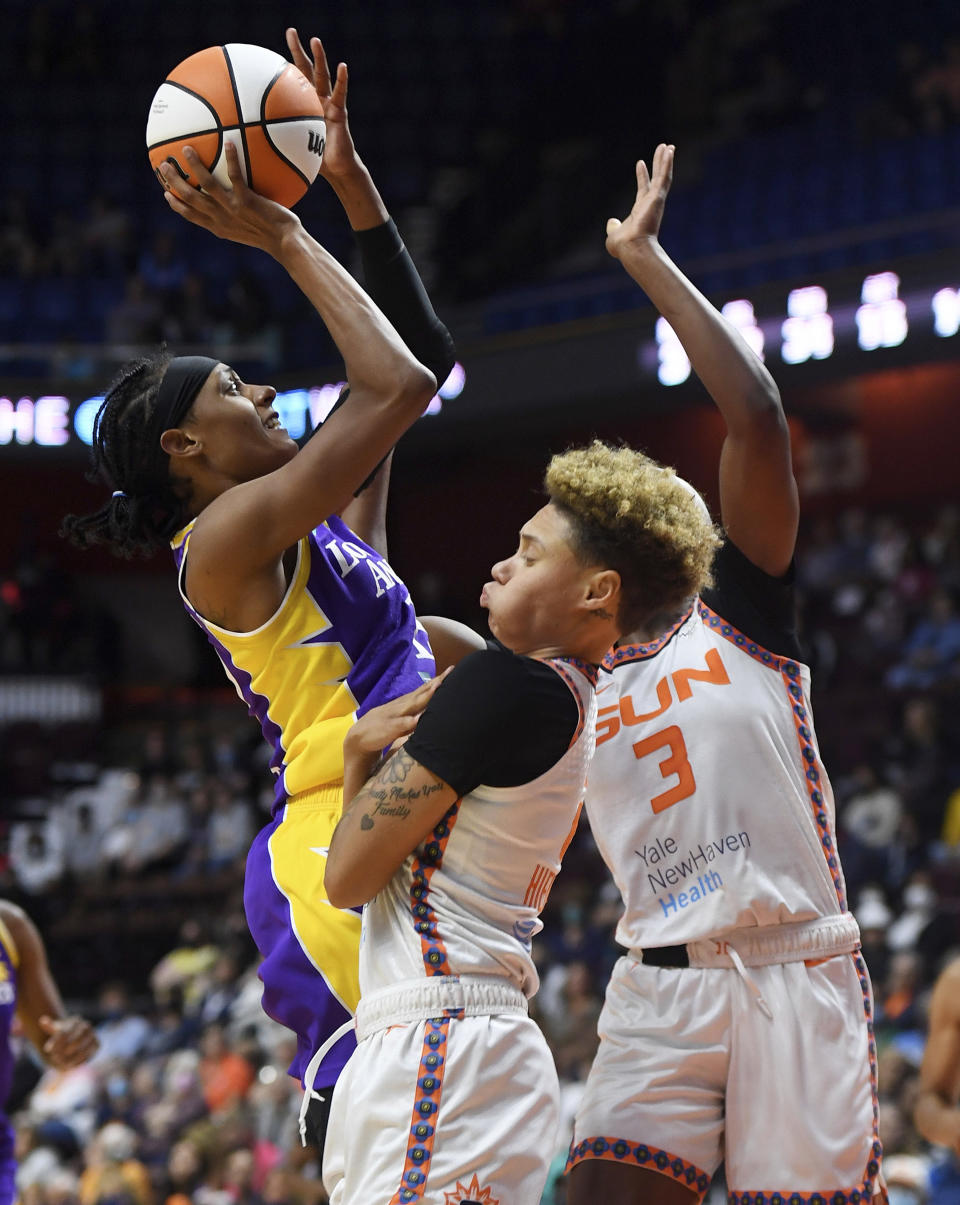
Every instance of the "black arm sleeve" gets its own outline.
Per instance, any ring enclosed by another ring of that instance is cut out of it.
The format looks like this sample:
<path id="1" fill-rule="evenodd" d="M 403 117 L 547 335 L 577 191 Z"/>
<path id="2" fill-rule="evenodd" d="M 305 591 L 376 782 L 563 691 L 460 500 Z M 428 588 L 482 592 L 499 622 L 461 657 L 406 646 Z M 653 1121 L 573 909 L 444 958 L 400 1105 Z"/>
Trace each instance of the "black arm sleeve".
<path id="1" fill-rule="evenodd" d="M 361 258 L 365 288 L 390 321 L 417 359 L 434 373 L 438 387 L 443 384 L 455 364 L 455 346 L 449 331 L 437 316 L 414 264 L 392 218 L 385 223 L 368 230 L 354 232 Z"/>
<path id="2" fill-rule="evenodd" d="M 462 660 L 435 693 L 404 747 L 411 757 L 463 796 L 481 784 L 509 788 L 534 780 L 555 764 L 568 749 L 580 721 L 580 709 L 569 687 L 549 664 L 513 654 L 494 643 Z"/>
<path id="3" fill-rule="evenodd" d="M 728 538 L 718 552 L 713 565 L 714 586 L 702 594 L 703 601 L 720 616 L 770 652 L 796 659 L 802 658 L 796 623 L 795 574 L 793 563 L 783 577 L 772 577 L 752 563 Z"/>
<path id="4" fill-rule="evenodd" d="M 455 345 L 449 330 L 436 315 L 416 268 L 392 218 L 379 226 L 354 233 L 360 253 L 366 290 L 395 328 L 410 350 L 435 376 L 438 388 L 443 384 L 455 364 Z M 357 496 L 367 488 L 382 466 L 383 460 L 356 491 Z M 350 388 L 344 388 L 330 412 L 331 414 L 348 400 Z M 299 442 L 301 448 L 323 423 L 308 432 Z"/>

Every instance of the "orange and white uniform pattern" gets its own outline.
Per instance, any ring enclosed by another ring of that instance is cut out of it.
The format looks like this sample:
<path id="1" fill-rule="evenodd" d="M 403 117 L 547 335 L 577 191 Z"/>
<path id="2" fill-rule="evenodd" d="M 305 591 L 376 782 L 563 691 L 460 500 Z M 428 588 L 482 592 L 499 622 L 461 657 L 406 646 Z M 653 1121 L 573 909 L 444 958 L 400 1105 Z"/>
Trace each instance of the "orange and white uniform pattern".
<path id="1" fill-rule="evenodd" d="M 742 631 L 701 599 L 655 644 L 620 647 L 608 657 L 598 687 L 597 745 L 585 803 L 593 835 L 624 899 L 616 940 L 628 950 L 612 974 L 599 1024 L 600 1045 L 576 1119 L 568 1168 L 587 1158 L 611 1159 L 663 1173 L 702 1193 L 722 1160 L 732 1201 L 762 1205 L 776 1196 L 825 1194 L 831 1202 L 869 1200 L 880 1173 L 871 989 L 836 850 L 833 796 L 814 732 L 808 667 L 792 656 L 776 654 Z M 721 574 L 731 567 L 747 581 L 761 573 L 729 545 L 717 556 Z"/>
<path id="2" fill-rule="evenodd" d="M 835 845 L 833 796 L 814 733 L 808 667 L 795 660 L 774 655 L 751 641 L 701 602 L 656 645 L 621 647 L 607 660 L 614 672 L 602 675 L 598 687 L 597 755 L 591 768 L 586 807 L 594 837 L 624 899 L 625 911 L 617 929 L 617 941 L 627 949 L 680 944 L 750 926 L 766 926 L 845 913 L 845 888 Z"/>
<path id="3" fill-rule="evenodd" d="M 540 983 L 530 952 L 542 910 L 579 816 L 595 731 L 594 668 L 564 659 L 549 663 L 567 684 L 578 704 L 580 721 L 565 754 L 535 780 L 513 787 L 479 786 L 460 797 L 382 891 L 365 907 L 360 956 L 361 999 L 357 1014 L 358 1047 L 343 1072 L 333 1101 L 323 1173 L 332 1204 L 483 1202 L 487 1205 L 538 1205 L 556 1145 L 559 1110 L 557 1076 L 552 1056 L 537 1025 L 527 1015 L 527 1002 Z"/>

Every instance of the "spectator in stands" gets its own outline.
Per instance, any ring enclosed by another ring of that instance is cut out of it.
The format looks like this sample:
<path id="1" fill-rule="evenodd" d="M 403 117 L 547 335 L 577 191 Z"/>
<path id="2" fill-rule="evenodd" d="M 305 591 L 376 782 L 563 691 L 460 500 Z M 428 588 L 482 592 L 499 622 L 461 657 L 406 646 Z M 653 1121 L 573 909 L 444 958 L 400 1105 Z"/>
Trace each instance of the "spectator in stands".
<path id="1" fill-rule="evenodd" d="M 949 591 L 940 588 L 933 591 L 928 601 L 925 613 L 909 633 L 901 651 L 901 660 L 888 671 L 886 683 L 894 689 L 929 689 L 950 680 L 960 681 L 960 617 L 957 613 L 955 602 Z"/>
<path id="2" fill-rule="evenodd" d="M 902 567 L 909 541 L 909 535 L 903 522 L 897 517 L 881 513 L 872 523 L 870 539 L 867 555 L 867 566 L 871 577 L 877 581 L 887 583 L 895 581 Z"/>
<path id="3" fill-rule="evenodd" d="M 211 1114 L 223 1113 L 245 1098 L 253 1083 L 255 1076 L 254 1069 L 250 1062 L 229 1045 L 223 1025 L 213 1022 L 204 1029 L 200 1041 L 201 1059 L 198 1072 L 203 1091 L 204 1100 Z"/>
<path id="4" fill-rule="evenodd" d="M 235 794 L 226 782 L 214 779 L 210 785 L 211 810 L 209 815 L 206 844 L 207 850 L 207 869 L 214 873 L 229 867 L 241 865 L 253 834 L 252 810 L 248 800 Z"/>
<path id="5" fill-rule="evenodd" d="M 130 1127 L 118 1122 L 109 1122 L 93 1137 L 87 1151 L 87 1165 L 80 1179 L 79 1192 L 80 1205 L 116 1205 L 120 1201 L 125 1205 L 154 1205 L 154 1196 L 147 1169 L 137 1157 L 137 1135 Z"/>
<path id="6" fill-rule="evenodd" d="M 950 503 L 940 510 L 932 527 L 922 539 L 922 549 L 927 562 L 935 568 L 940 585 L 944 588 L 955 592 L 960 586 L 960 507 Z"/>
<path id="7" fill-rule="evenodd" d="M 797 582 L 807 597 L 830 596 L 841 579 L 844 570 L 842 550 L 833 519 L 828 516 L 820 516 L 815 522 L 797 551 Z"/>
<path id="8" fill-rule="evenodd" d="M 161 227 L 155 231 L 147 246 L 143 249 L 138 260 L 137 269 L 149 292 L 160 298 L 164 311 L 177 301 L 189 271 L 188 263 L 179 246 L 176 234 L 168 227 Z"/>
<path id="9" fill-rule="evenodd" d="M 105 337 L 107 342 L 114 345 L 131 346 L 154 344 L 161 338 L 163 326 L 163 310 L 160 301 L 150 290 L 142 275 L 138 271 L 127 276 L 123 297 L 105 315 Z"/>
<path id="10" fill-rule="evenodd" d="M 838 788 L 838 827 L 841 835 L 846 882 L 851 897 L 855 898 L 861 886 L 871 880 L 889 884 L 891 850 L 900 835 L 903 815 L 902 803 L 898 792 L 882 780 L 876 766 L 868 761 L 858 764 L 844 784 L 843 796 Z"/>
<path id="11" fill-rule="evenodd" d="M 105 859 L 121 875 L 136 875 L 143 871 L 170 867 L 176 864 L 186 844 L 188 836 L 188 813 L 185 801 L 174 792 L 168 776 L 158 773 L 142 774 L 139 795 L 130 805 L 121 823 L 114 826 L 106 836 L 103 847 Z"/>
<path id="12" fill-rule="evenodd" d="M 955 943 L 958 937 L 953 919 L 944 911 L 929 869 L 923 867 L 912 872 L 902 893 L 903 909 L 890 925 L 887 934 L 887 942 L 892 951 L 914 951 L 921 957 L 924 971 L 939 965 L 941 958 Z"/>
<path id="13" fill-rule="evenodd" d="M 127 986 L 122 980 L 111 980 L 103 985 L 99 995 L 99 1022 L 96 1032 L 101 1046 L 95 1061 L 100 1064 L 112 1060 L 133 1060 L 141 1053 L 150 1035 L 150 1027 L 146 1019 L 137 1013 L 132 1006 Z"/>
<path id="14" fill-rule="evenodd" d="M 602 1000 L 587 964 L 579 959 L 566 964 L 561 992 L 562 1006 L 545 1032 L 551 1044 L 560 1078 L 577 1078 L 577 1072 L 588 1066 L 596 1052 L 597 1040 L 597 1024 L 602 1006 Z"/>
<path id="15" fill-rule="evenodd" d="M 222 1179 L 224 1192 L 228 1195 L 232 1205 L 262 1205 L 262 1199 L 253 1187 L 257 1170 L 253 1151 L 246 1147 L 241 1147 L 230 1152 L 225 1159 Z"/>
<path id="16" fill-rule="evenodd" d="M 232 1021 L 232 1009 L 240 994 L 241 989 L 243 964 L 238 950 L 228 948 L 220 952 L 211 970 L 196 1006 L 196 1015 L 198 1023 L 203 1026 L 213 1023 L 229 1026 Z"/>
<path id="17" fill-rule="evenodd" d="M 65 855 L 67 871 L 77 882 L 91 884 L 102 878 L 107 868 L 102 850 L 103 833 L 97 828 L 95 807 L 91 799 L 80 797 L 72 807 L 68 801 L 63 808 L 63 825 L 65 837 Z"/>
<path id="18" fill-rule="evenodd" d="M 81 236 L 87 270 L 100 275 L 124 276 L 130 271 L 133 241 L 133 229 L 129 212 L 104 192 L 96 192 L 91 199 L 87 214 L 83 223 Z"/>
<path id="19" fill-rule="evenodd" d="M 188 1138 L 182 1138 L 171 1147 L 162 1180 L 160 1198 L 164 1205 L 189 1205 L 197 1199 L 194 1194 L 206 1180 L 207 1164 L 203 1151 L 197 1143 Z"/>
<path id="20" fill-rule="evenodd" d="M 902 566 L 894 584 L 896 591 L 908 609 L 912 613 L 923 607 L 937 583 L 936 573 L 927 558 L 921 538 L 912 534 L 904 554 Z"/>
<path id="21" fill-rule="evenodd" d="M 164 335 L 167 340 L 182 343 L 195 343 L 207 345 L 217 336 L 217 319 L 214 307 L 207 295 L 205 279 L 199 273 L 188 271 L 180 287 L 176 303 L 171 307 L 164 323 Z"/>
<path id="22" fill-rule="evenodd" d="M 65 870 L 63 839 L 59 827 L 51 817 L 45 821 L 19 824 L 13 828 L 10 846 L 10 867 L 19 888 L 31 896 L 40 895 L 47 892 L 61 881 Z"/>
<path id="23" fill-rule="evenodd" d="M 46 274 L 59 277 L 75 277 L 80 275 L 83 269 L 82 240 L 82 227 L 73 208 L 58 208 L 53 212 L 47 237 L 41 251 L 41 271 Z"/>
<path id="24" fill-rule="evenodd" d="M 190 917 L 182 923 L 179 933 L 179 944 L 165 955 L 150 973 L 150 986 L 157 1001 L 162 1001 L 170 991 L 180 992 L 186 1011 L 192 1011 L 197 1008 L 205 992 L 212 971 L 220 955 L 220 949 L 208 934 L 206 925 L 197 917 Z"/>
<path id="25" fill-rule="evenodd" d="M 905 700 L 899 722 L 888 736 L 885 752 L 885 777 L 900 793 L 906 817 L 915 825 L 919 841 L 925 849 L 941 835 L 946 799 L 953 785 L 948 754 L 948 743 L 937 702 L 929 696 L 919 695 Z"/>
<path id="26" fill-rule="evenodd" d="M 885 981 L 889 970 L 890 952 L 887 940 L 887 927 L 894 916 L 886 901 L 882 890 L 875 885 L 867 885 L 860 894 L 854 912 L 861 930 L 861 952 L 870 973 L 872 982 L 879 985 Z"/>
<path id="27" fill-rule="evenodd" d="M 901 949 L 893 953 L 885 979 L 877 985 L 876 1000 L 876 1022 L 879 1029 L 888 1031 L 913 1030 L 923 1025 L 920 996 L 922 986 L 923 962 L 919 954 L 911 949 Z"/>
<path id="28" fill-rule="evenodd" d="M 2 215 L 0 219 L 0 273 L 25 278 L 33 276 L 38 271 L 39 251 L 35 221 L 30 204 L 26 196 L 13 190 L 5 190 Z"/>

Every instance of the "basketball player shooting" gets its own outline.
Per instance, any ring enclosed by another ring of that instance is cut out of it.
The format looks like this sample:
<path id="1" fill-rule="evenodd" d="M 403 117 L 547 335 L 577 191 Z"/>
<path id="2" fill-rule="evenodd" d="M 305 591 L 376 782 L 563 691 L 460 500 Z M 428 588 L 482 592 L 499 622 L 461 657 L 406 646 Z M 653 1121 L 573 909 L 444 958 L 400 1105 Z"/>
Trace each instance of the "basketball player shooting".
<path id="1" fill-rule="evenodd" d="M 172 210 L 215 235 L 273 255 L 312 304 L 343 356 L 350 397 L 300 449 L 279 422 L 273 386 L 244 382 L 230 366 L 210 357 L 150 357 L 127 365 L 107 394 L 94 428 L 94 466 L 112 493 L 99 512 L 65 520 L 64 533 L 82 547 L 101 542 L 123 557 L 172 547 L 183 604 L 206 636 L 269 745 L 275 792 L 272 818 L 254 839 L 246 863 L 244 905 L 251 934 L 260 952 L 264 1010 L 297 1035 L 298 1049 L 289 1073 L 300 1080 L 312 1056 L 357 1007 L 360 912 L 329 907 L 323 886 L 326 851 L 342 806 L 343 736 L 360 714 L 433 678 L 434 658 L 405 586 L 386 560 L 384 511 L 391 449 L 424 409 L 454 364 L 453 341 L 435 313 L 387 209 L 353 144 L 347 120 L 347 68 L 342 63 L 332 81 L 320 40 L 311 40 L 312 61 L 291 29 L 287 40 L 296 65 L 312 80 L 323 105 L 328 140 L 321 170 L 341 200 L 359 245 L 369 295 L 304 229 L 296 214 L 246 188 L 234 148 L 227 147 L 232 188 L 225 190 L 190 151 L 186 153 L 204 191 L 193 188 L 165 163 L 161 168 Z M 310 1129 L 321 1152 L 332 1088 L 354 1044 L 349 1033 L 330 1053 L 317 1078 Z"/>

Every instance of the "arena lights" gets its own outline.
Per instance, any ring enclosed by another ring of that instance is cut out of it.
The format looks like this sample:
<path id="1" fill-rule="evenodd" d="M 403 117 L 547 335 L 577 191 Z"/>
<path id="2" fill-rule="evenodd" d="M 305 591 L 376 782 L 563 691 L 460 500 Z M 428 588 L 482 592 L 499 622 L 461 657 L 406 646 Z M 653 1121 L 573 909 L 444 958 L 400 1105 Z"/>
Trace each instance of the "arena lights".
<path id="1" fill-rule="evenodd" d="M 960 324 L 960 290 L 945 288 L 938 291 L 933 297 L 932 304 L 934 315 L 934 329 L 936 334 L 941 337 L 949 337 L 957 334 Z"/>
<path id="2" fill-rule="evenodd" d="M 55 447 L 78 441 L 89 446 L 92 442 L 94 422 L 103 400 L 102 396 L 89 397 L 75 406 L 71 415 L 71 401 L 64 395 L 44 395 L 36 398 L 22 397 L 15 401 L 0 395 L 0 447 L 9 445 Z M 278 393 L 273 406 L 293 439 L 299 438 L 306 432 L 308 415 L 311 427 L 327 416 L 335 403 L 345 382 L 308 388 L 287 390 Z M 426 414 L 435 415 L 441 412 L 443 403 L 460 395 L 465 387 L 466 373 L 459 361 L 427 408 Z"/>
<path id="3" fill-rule="evenodd" d="M 900 281 L 895 272 L 884 272 L 865 277 L 861 291 L 861 304 L 856 313 L 859 346 L 865 350 L 874 350 L 880 347 L 891 347 L 900 345 L 906 337 L 908 327 L 905 302 L 898 297 Z"/>
<path id="4" fill-rule="evenodd" d="M 833 320 L 827 311 L 827 291 L 819 286 L 809 286 L 793 290 L 789 293 L 787 302 L 788 316 L 781 326 L 782 340 L 781 355 L 785 362 L 795 364 L 811 359 L 824 359 L 830 356 L 834 348 Z"/>
<path id="5" fill-rule="evenodd" d="M 945 286 L 934 293 L 900 297 L 901 281 L 896 272 L 887 271 L 869 275 L 862 281 L 857 305 L 842 305 L 833 316 L 829 311 L 827 290 L 818 285 L 809 285 L 788 292 L 786 319 L 756 318 L 753 303 L 746 299 L 729 300 L 721 310 L 761 358 L 779 334 L 779 354 L 784 363 L 793 364 L 827 359 L 834 353 L 836 336 L 856 332 L 856 343 L 867 352 L 903 345 L 911 328 L 945 338 L 955 336 L 960 330 L 960 289 Z M 662 317 L 656 322 L 657 376 L 662 384 L 670 386 L 683 383 L 690 375 L 690 363 L 670 325 Z M 932 325 L 920 318 L 932 314 Z M 639 362 L 646 363 L 646 357 L 641 353 Z"/>

